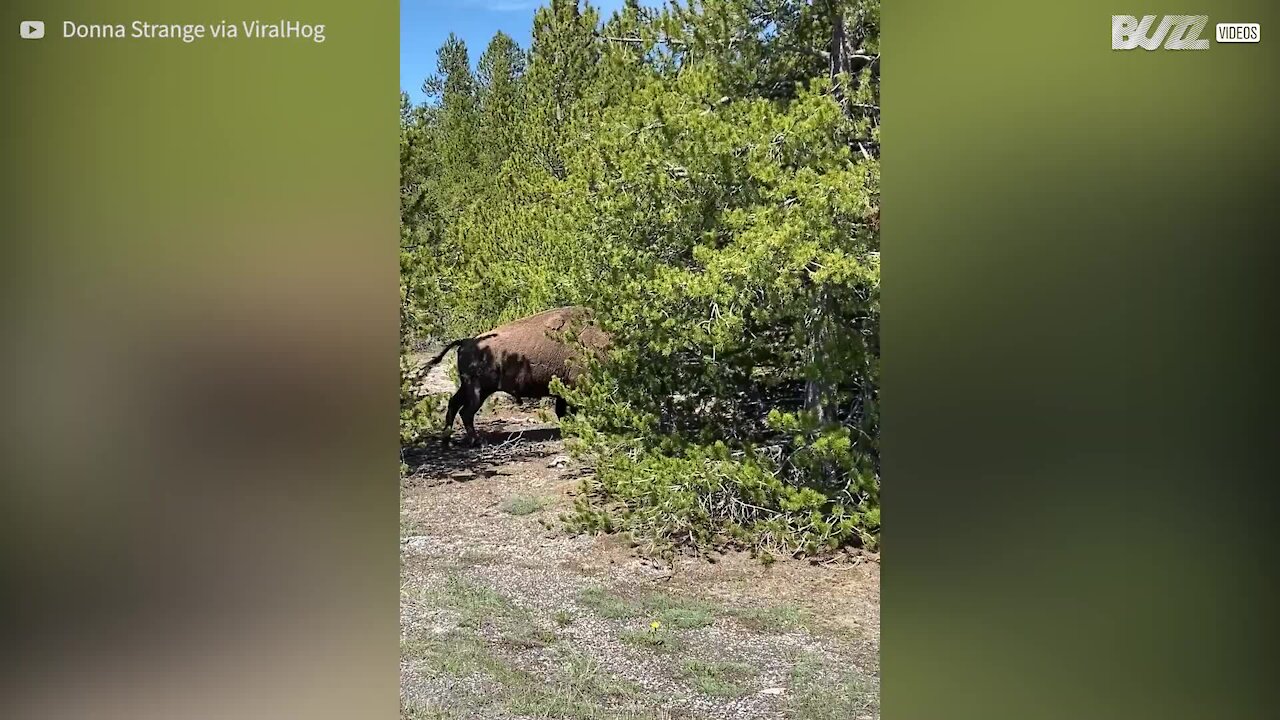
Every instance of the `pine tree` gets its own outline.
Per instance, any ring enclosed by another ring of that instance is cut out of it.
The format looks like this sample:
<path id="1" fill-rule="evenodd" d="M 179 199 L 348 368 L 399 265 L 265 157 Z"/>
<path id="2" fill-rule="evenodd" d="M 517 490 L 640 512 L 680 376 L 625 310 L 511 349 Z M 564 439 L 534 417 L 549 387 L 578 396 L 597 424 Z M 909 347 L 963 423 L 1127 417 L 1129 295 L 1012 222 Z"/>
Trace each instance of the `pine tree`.
<path id="1" fill-rule="evenodd" d="M 525 69 L 525 56 L 513 39 L 500 31 L 495 35 L 479 61 L 477 71 L 480 102 L 479 123 L 482 163 L 486 177 L 495 177 L 503 164 L 517 146 L 519 123 L 522 116 L 521 85 Z"/>
<path id="2" fill-rule="evenodd" d="M 600 51 L 596 31 L 598 12 L 588 4 L 583 8 L 577 0 L 552 0 L 551 5 L 538 9 L 534 18 L 529 67 L 525 86 L 525 107 L 529 121 L 526 125 L 521 148 L 544 170 L 560 180 L 565 176 L 565 147 L 570 141 L 568 129 L 578 113 L 585 109 L 582 104 L 596 76 Z"/>
<path id="3" fill-rule="evenodd" d="M 438 109 L 433 123 L 435 154 L 440 166 L 438 192 L 446 215 L 453 218 L 473 196 L 482 177 L 478 164 L 481 143 L 478 133 L 479 109 L 478 93 L 465 43 L 451 33 L 438 52 L 438 74 L 425 82 L 423 89 L 437 104 Z"/>
<path id="4" fill-rule="evenodd" d="M 873 0 L 701 0 L 657 10 L 629 2 L 602 26 L 594 9 L 571 0 L 557 0 L 536 13 L 527 70 L 521 74 L 519 49 L 503 35 L 493 40 L 472 77 L 462 44 L 452 37 L 442 49 L 433 105 L 402 109 L 402 208 L 406 238 L 431 246 L 431 255 L 402 254 L 406 305 L 430 316 L 406 321 L 420 332 L 476 333 L 505 320 L 561 304 L 588 303 L 617 340 L 610 358 L 568 395 L 581 411 L 565 425 L 597 469 L 572 521 L 580 528 L 630 529 L 657 544 L 730 544 L 766 552 L 814 552 L 848 543 L 876 544 L 879 525 L 878 395 L 879 359 L 879 3 Z"/>

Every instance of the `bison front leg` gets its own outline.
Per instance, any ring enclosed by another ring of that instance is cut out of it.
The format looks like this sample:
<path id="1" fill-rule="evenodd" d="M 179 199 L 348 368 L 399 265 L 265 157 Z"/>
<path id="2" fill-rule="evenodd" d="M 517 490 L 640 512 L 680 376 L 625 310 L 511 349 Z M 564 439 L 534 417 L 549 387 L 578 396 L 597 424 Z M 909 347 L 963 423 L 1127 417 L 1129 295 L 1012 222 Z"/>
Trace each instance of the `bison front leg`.
<path id="1" fill-rule="evenodd" d="M 555 410 L 557 419 L 562 419 L 569 414 L 569 408 L 566 400 L 561 397 L 556 397 L 555 404 Z"/>

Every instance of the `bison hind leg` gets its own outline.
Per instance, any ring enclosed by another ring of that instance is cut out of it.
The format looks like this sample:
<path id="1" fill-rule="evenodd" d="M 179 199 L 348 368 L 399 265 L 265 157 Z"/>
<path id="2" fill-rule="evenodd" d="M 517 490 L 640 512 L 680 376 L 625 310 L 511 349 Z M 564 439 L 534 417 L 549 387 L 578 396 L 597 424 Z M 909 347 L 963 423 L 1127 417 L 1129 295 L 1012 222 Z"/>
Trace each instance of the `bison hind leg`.
<path id="1" fill-rule="evenodd" d="M 463 396 L 464 400 L 460 413 L 470 441 L 472 445 L 481 445 L 481 439 L 474 426 L 474 417 L 492 391 L 487 392 L 476 383 L 466 383 L 460 391 L 467 390 Z"/>
<path id="2" fill-rule="evenodd" d="M 450 399 L 446 415 L 445 424 L 444 444 L 448 446 L 456 415 L 465 404 L 468 388 L 468 384 L 464 381 L 460 387 Z"/>
<path id="3" fill-rule="evenodd" d="M 569 408 L 566 400 L 561 397 L 556 397 L 555 404 L 555 410 L 557 419 L 562 419 L 569 414 Z"/>

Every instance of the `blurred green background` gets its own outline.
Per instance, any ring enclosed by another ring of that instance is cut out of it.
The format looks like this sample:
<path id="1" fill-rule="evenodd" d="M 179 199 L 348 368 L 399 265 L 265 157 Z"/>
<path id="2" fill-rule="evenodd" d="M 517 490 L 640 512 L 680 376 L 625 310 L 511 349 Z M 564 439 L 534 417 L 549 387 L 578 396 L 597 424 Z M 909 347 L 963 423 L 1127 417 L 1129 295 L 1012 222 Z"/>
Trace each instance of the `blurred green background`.
<path id="1" fill-rule="evenodd" d="M 18 627 L 5 665 L 7 716 L 188 717 L 389 717 L 397 703 L 395 488 L 396 5 L 263 1 L 185 7 L 151 2 L 6 4 L 0 12 L 3 61 L 3 270 L 6 495 L 0 503 L 3 563 L 13 585 L 5 612 Z M 884 283 L 884 449 L 886 525 L 883 595 L 883 705 L 888 718 L 1242 717 L 1261 714 L 1270 607 L 1270 415 L 1275 249 L 1271 216 L 1277 180 L 1275 6 L 1260 2 L 1207 2 L 1198 6 L 968 4 L 910 1 L 885 4 Z M 326 23 L 327 41 L 67 41 L 57 37 L 60 21 L 276 19 Z M 1260 22 L 1263 42 L 1192 52 L 1110 50 L 1111 14 L 1207 13 L 1214 22 Z M 18 19 L 45 19 L 50 35 L 41 41 L 18 40 Z"/>
<path id="2" fill-rule="evenodd" d="M 883 703 L 886 718 L 1031 718 L 1246 717 L 1265 707 L 1260 697 L 1269 578 L 1261 547 L 1270 525 L 1268 457 L 1275 435 L 1265 430 L 1262 395 L 1271 383 L 1275 248 L 1271 215 L 1277 188 L 1276 6 L 1261 2 L 1135 5 L 1096 2 L 1047 4 L 908 2 L 885 3 L 884 140 L 883 451 L 884 464 Z M 1262 43 L 1177 52 L 1110 50 L 1110 15 L 1208 13 L 1207 38 L 1218 22 L 1260 22 Z"/>
<path id="3" fill-rule="evenodd" d="M 3 169 L 6 415 L 6 493 L 1 503 L 4 565 L 24 592 L 9 597 L 18 632 L 5 671 L 16 683 L 7 717 L 392 717 L 398 704 L 396 421 L 398 4 L 265 0 L 182 4 L 136 1 L 7 3 L 0 12 L 4 76 Z M 84 23 L 297 21 L 325 25 L 325 43 L 303 39 L 71 40 L 60 37 L 66 19 Z M 45 39 L 20 40 L 18 21 L 44 19 Z"/>

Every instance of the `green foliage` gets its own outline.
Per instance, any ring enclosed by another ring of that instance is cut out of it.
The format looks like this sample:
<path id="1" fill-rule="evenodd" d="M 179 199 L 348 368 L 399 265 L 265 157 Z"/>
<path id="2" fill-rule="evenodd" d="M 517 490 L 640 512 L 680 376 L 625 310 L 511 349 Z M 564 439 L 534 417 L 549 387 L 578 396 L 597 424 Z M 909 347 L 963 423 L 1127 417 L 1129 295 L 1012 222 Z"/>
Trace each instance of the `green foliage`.
<path id="1" fill-rule="evenodd" d="M 567 522 L 588 532 L 631 531 L 664 552 L 681 545 L 747 547 L 767 561 L 777 554 L 825 552 L 848 544 L 877 545 L 879 534 L 879 4 L 877 0 L 708 0 L 654 10 L 630 2 L 603 22 L 595 10 L 574 0 L 556 0 L 536 13 L 528 56 L 503 35 L 494 38 L 473 75 L 461 42 L 452 38 L 440 49 L 440 73 L 427 84 L 433 99 L 421 108 L 402 106 L 402 315 L 405 343 L 464 336 L 543 309 L 568 304 L 589 304 L 615 340 L 610 356 L 573 389 L 559 389 L 579 410 L 564 426 L 595 471 Z M 410 397 L 408 421 L 420 438 L 435 407 Z"/>
<path id="2" fill-rule="evenodd" d="M 478 65 L 479 123 L 479 135 L 482 141 L 479 151 L 482 170 L 487 177 L 495 176 L 518 145 L 518 121 L 522 110 L 521 95 L 526 58 L 514 40 L 499 31 L 481 57 Z"/>
<path id="3" fill-rule="evenodd" d="M 400 376 L 401 380 L 400 401 L 400 441 L 402 446 L 412 445 L 421 441 L 426 434 L 439 428 L 442 424 L 439 410 L 443 404 L 441 396 L 428 394 L 423 385 L 424 373 L 422 369 L 402 348 L 400 359 Z"/>

